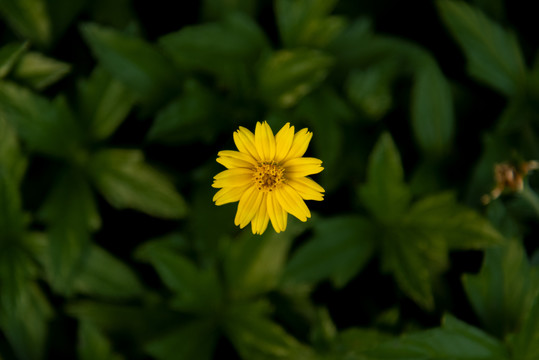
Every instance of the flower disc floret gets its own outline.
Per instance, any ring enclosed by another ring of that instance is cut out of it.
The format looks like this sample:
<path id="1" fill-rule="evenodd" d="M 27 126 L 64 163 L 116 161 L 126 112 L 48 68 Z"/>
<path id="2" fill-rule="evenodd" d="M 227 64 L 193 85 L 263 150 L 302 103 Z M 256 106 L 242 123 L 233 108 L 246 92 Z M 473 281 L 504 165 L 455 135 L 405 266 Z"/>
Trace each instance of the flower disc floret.
<path id="1" fill-rule="evenodd" d="M 258 164 L 254 172 L 254 180 L 257 185 L 258 191 L 271 192 L 284 181 L 284 168 L 273 162 L 263 162 Z"/>

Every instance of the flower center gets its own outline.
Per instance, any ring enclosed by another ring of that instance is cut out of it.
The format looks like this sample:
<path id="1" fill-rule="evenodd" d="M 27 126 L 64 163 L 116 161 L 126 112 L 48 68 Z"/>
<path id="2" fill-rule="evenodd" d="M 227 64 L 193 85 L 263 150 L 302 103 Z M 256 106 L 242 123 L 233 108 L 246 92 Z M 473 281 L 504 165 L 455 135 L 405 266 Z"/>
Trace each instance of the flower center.
<path id="1" fill-rule="evenodd" d="M 258 164 L 254 173 L 254 180 L 257 186 L 259 191 L 269 192 L 273 191 L 276 187 L 284 181 L 284 168 L 278 165 L 274 162 L 262 162 Z"/>

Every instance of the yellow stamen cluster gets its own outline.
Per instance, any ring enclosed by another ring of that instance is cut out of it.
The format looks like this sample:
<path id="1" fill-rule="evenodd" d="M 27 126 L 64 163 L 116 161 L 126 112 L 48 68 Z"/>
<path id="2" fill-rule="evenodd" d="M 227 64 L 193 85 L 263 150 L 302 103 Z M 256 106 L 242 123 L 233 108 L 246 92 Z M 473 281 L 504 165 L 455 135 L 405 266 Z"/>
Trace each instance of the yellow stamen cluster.
<path id="1" fill-rule="evenodd" d="M 284 168 L 278 165 L 274 162 L 262 162 L 257 165 L 256 170 L 253 175 L 256 184 L 259 191 L 267 192 L 271 192 L 280 184 L 284 181 Z"/>

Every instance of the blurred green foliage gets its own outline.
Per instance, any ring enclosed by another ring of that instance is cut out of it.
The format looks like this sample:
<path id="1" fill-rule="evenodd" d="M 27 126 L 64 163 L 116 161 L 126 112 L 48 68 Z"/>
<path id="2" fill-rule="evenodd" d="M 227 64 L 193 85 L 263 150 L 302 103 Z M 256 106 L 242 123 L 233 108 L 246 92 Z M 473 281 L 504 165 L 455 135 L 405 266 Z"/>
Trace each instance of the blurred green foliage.
<path id="1" fill-rule="evenodd" d="M 349 0 L 205 0 L 182 9 L 192 17 L 173 18 L 165 4 L 132 0 L 0 0 L 0 359 L 230 359 L 339 359 L 343 360 L 414 359 L 535 360 L 539 358 L 539 206 L 537 174 L 512 174 L 523 177 L 521 192 L 508 190 L 485 206 L 479 200 L 497 185 L 494 176 L 494 164 L 539 160 L 539 61 L 536 36 L 525 27 L 527 5 L 516 2 L 441 0 L 401 6 L 389 1 L 359 3 Z M 234 205 L 214 207 L 211 180 L 219 168 L 214 161 L 218 150 L 233 149 L 232 132 L 239 126 L 251 127 L 265 118 L 275 129 L 287 122 L 314 131 L 311 153 L 324 161 L 325 171 L 316 178 L 326 190 L 326 201 L 312 205 L 313 218 L 305 224 L 291 219 L 285 233 L 256 236 L 233 226 Z M 407 18 L 389 27 L 407 8 L 410 18 L 423 8 L 431 20 Z M 417 20 L 421 35 L 408 30 L 408 24 Z"/>

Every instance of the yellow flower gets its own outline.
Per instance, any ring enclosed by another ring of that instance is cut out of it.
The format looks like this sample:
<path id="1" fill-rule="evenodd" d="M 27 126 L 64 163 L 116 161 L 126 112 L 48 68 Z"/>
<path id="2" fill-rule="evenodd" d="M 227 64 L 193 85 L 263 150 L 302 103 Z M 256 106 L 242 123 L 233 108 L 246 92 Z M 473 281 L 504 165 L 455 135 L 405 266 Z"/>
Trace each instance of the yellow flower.
<path id="1" fill-rule="evenodd" d="M 323 171 L 322 160 L 310 157 L 302 157 L 306 151 L 313 134 L 305 128 L 295 133 L 294 128 L 287 122 L 275 136 L 267 122 L 257 122 L 254 134 L 242 126 L 234 134 L 234 141 L 239 151 L 224 150 L 218 153 L 217 162 L 228 168 L 214 177 L 213 188 L 220 188 L 212 200 L 218 205 L 239 201 L 234 224 L 243 228 L 251 222 L 253 234 L 261 234 L 265 231 L 270 220 L 276 232 L 286 230 L 288 212 L 303 222 L 312 215 L 303 200 L 323 200 L 323 188 L 307 176 Z"/>

